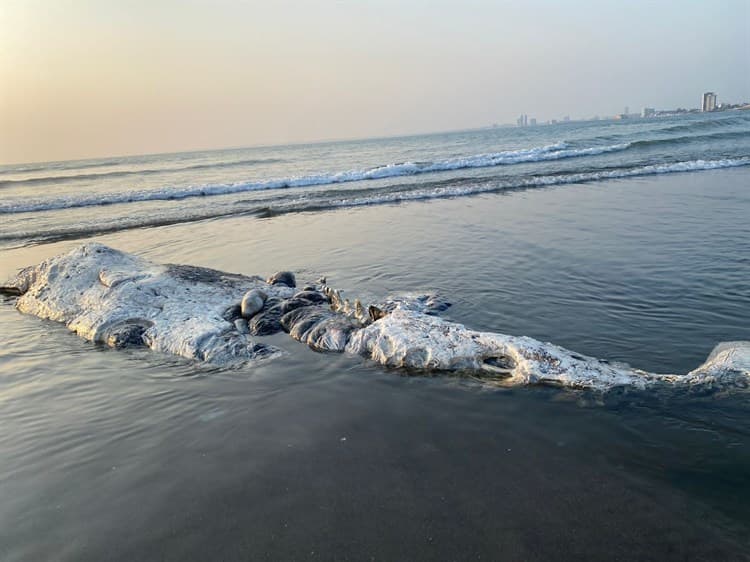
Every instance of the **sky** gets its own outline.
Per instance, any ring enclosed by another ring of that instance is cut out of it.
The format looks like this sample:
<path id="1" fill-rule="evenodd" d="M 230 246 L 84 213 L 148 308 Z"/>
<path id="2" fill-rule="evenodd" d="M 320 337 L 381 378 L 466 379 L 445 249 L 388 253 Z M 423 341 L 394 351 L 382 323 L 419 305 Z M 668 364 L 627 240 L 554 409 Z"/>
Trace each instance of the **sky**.
<path id="1" fill-rule="evenodd" d="M 698 107 L 703 91 L 716 91 L 720 102 L 750 101 L 750 0 L 578 1 L 304 0 L 297 1 L 213 0 L 1 0 L 0 5 L 0 163 L 45 161 L 394 135 L 472 128 L 513 121 L 523 112 L 540 120 L 614 115 L 625 109 Z"/>

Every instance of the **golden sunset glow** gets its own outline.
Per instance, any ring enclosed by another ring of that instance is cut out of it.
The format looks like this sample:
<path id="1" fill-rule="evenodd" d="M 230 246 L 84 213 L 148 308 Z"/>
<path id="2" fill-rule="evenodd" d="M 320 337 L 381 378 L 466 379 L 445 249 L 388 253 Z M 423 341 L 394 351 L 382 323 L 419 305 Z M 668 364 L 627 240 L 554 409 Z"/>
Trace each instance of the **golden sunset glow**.
<path id="1" fill-rule="evenodd" d="M 149 2 L 9 0 L 0 5 L 0 163 L 45 160 L 401 134 L 475 127 L 512 121 L 523 112 L 546 118 L 569 114 L 579 117 L 619 113 L 627 103 L 661 107 L 692 106 L 696 101 L 686 94 L 711 86 L 730 100 L 749 97 L 748 73 L 738 71 L 748 57 L 747 3 L 735 2 L 717 13 L 709 3 L 634 3 L 623 9 L 594 2 L 555 3 L 539 1 L 512 5 L 501 2 L 337 2 L 175 1 Z M 675 24 L 666 30 L 665 19 Z"/>

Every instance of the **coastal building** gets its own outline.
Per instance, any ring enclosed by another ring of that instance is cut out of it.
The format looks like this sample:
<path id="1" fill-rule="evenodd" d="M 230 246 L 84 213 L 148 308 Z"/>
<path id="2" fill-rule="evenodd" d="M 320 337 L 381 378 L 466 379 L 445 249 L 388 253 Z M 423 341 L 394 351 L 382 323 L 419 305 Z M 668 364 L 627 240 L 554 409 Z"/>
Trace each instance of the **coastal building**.
<path id="1" fill-rule="evenodd" d="M 714 92 L 705 92 L 702 97 L 702 101 L 701 110 L 704 112 L 714 111 L 716 108 L 716 101 L 717 97 Z"/>
<path id="2" fill-rule="evenodd" d="M 641 117 L 645 118 L 653 116 L 655 114 L 655 110 L 654 108 L 644 107 L 642 111 Z"/>

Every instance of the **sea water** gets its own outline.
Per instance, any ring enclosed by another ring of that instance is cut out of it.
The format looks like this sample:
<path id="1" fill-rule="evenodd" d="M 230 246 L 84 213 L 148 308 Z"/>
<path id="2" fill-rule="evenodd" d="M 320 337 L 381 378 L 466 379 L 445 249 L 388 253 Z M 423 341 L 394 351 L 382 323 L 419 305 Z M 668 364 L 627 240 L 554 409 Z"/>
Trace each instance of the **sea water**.
<path id="1" fill-rule="evenodd" d="M 545 388 L 497 389 L 457 376 L 414 377 L 344 355 L 319 355 L 281 334 L 273 340 L 288 356 L 252 369 L 216 369 L 142 350 L 111 350 L 85 342 L 62 327 L 17 313 L 9 300 L 0 307 L 0 559 L 17 560 L 268 558 L 434 559 L 591 557 L 740 559 L 747 550 L 750 428 L 746 393 L 742 388 L 594 393 Z M 292 268 L 303 282 L 322 276 L 354 297 L 375 298 L 399 291 L 436 290 L 452 298 L 447 317 L 478 329 L 535 337 L 576 351 L 652 371 L 684 373 L 700 364 L 718 341 L 750 339 L 747 317 L 750 306 L 750 117 L 740 111 L 678 118 L 577 123 L 399 138 L 10 166 L 0 168 L 0 274 L 7 279 L 14 271 L 91 239 L 162 262 L 189 263 L 252 275 Z"/>

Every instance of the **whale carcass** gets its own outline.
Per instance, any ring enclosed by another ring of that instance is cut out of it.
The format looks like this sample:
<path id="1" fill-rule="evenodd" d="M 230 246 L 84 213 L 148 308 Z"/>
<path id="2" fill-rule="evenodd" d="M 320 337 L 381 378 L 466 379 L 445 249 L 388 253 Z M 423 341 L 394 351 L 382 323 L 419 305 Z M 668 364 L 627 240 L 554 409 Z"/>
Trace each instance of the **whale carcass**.
<path id="1" fill-rule="evenodd" d="M 225 273 L 210 269 L 180 265 L 160 265 L 97 243 L 86 243 L 65 254 L 54 257 L 21 271 L 3 292 L 19 293 L 16 306 L 19 311 L 62 323 L 83 338 L 115 347 L 144 344 L 154 350 L 218 364 L 235 364 L 270 357 L 281 353 L 280 349 L 258 343 L 235 329 L 231 315 L 230 304 L 239 304 L 248 291 L 261 288 L 271 297 L 290 297 L 295 289 L 282 285 L 269 285 L 260 278 Z"/>
<path id="2" fill-rule="evenodd" d="M 750 341 L 719 343 L 704 364 L 684 375 L 656 374 L 580 355 L 555 345 L 524 337 L 475 331 L 436 315 L 449 305 L 430 295 L 401 296 L 365 307 L 360 301 L 349 302 L 322 280 L 298 290 L 292 273 L 281 272 L 264 281 L 261 277 L 238 275 L 195 266 L 157 264 L 97 243 L 88 243 L 21 271 L 0 291 L 17 297 L 18 311 L 62 323 L 85 339 L 116 347 L 143 345 L 158 351 L 225 366 L 241 365 L 281 356 L 284 350 L 260 341 L 265 336 L 282 330 L 319 352 L 342 352 L 362 356 L 388 367 L 424 372 L 439 371 L 465 373 L 506 384 L 546 384 L 602 390 L 622 386 L 642 388 L 655 384 L 745 386 L 750 382 Z"/>

